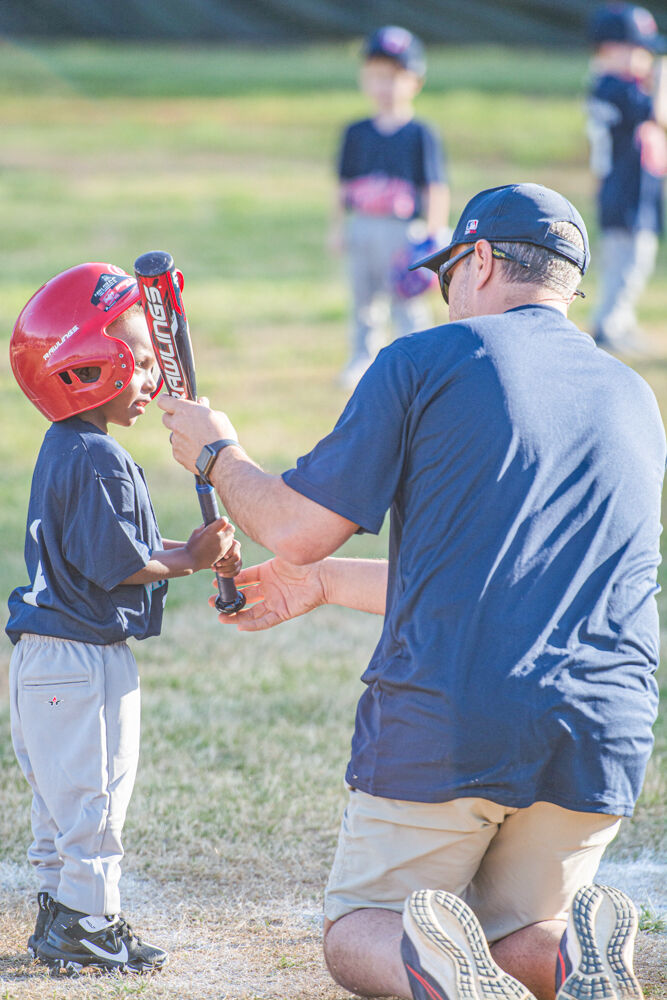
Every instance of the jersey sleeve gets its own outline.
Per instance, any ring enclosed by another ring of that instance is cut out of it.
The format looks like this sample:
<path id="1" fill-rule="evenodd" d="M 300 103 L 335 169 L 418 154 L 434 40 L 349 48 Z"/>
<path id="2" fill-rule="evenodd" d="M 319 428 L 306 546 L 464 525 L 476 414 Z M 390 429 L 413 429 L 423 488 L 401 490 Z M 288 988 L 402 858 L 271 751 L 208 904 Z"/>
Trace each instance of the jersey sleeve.
<path id="1" fill-rule="evenodd" d="M 446 157 L 444 145 L 433 129 L 428 126 L 424 125 L 422 129 L 422 149 L 424 185 L 447 182 Z"/>
<path id="2" fill-rule="evenodd" d="M 132 481 L 122 476 L 96 476 L 89 481 L 82 493 L 67 512 L 63 536 L 63 554 L 70 564 L 83 576 L 104 590 L 111 590 L 128 577 L 141 570 L 149 561 L 151 554 L 149 547 L 141 538 L 136 507 L 136 491 Z"/>
<path id="3" fill-rule="evenodd" d="M 355 169 L 354 157 L 353 126 L 348 126 L 344 131 L 341 140 L 338 154 L 337 167 L 337 175 L 340 180 L 346 180 L 354 176 L 356 172 Z"/>
<path id="4" fill-rule="evenodd" d="M 638 85 L 610 77 L 604 77 L 593 90 L 592 95 L 593 101 L 602 102 L 612 106 L 617 110 L 617 121 L 620 125 L 632 128 L 644 121 L 654 118 L 653 96 L 643 91 Z"/>
<path id="5" fill-rule="evenodd" d="M 409 433 L 409 411 L 416 392 L 417 373 L 413 363 L 395 343 L 382 351 L 360 382 L 332 432 L 319 442 L 311 452 L 298 460 L 296 467 L 283 473 L 283 479 L 288 486 L 317 503 L 352 521 L 368 532 L 378 533 L 398 488 L 406 456 Z"/>

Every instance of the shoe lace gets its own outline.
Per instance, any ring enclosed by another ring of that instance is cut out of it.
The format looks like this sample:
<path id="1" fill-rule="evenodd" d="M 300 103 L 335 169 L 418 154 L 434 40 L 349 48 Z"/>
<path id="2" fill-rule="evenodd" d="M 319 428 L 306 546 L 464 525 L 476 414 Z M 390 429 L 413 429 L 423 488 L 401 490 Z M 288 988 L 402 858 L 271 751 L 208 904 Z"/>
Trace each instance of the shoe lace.
<path id="1" fill-rule="evenodd" d="M 140 939 L 133 930 L 131 926 L 122 915 L 118 915 L 117 922 L 114 926 L 114 932 L 119 939 L 135 940 L 138 945 L 142 943 Z"/>

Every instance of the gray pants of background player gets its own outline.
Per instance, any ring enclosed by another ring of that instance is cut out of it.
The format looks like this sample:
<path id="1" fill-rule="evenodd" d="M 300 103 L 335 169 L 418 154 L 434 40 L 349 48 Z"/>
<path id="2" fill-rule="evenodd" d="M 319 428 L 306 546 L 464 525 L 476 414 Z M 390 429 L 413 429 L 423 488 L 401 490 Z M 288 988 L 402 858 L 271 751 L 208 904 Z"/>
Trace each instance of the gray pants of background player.
<path id="1" fill-rule="evenodd" d="M 406 247 L 410 222 L 390 217 L 351 215 L 346 221 L 346 235 L 345 240 L 352 305 L 350 345 L 350 365 L 370 363 L 379 349 L 394 337 L 388 337 L 387 330 L 390 320 L 396 337 L 429 327 L 432 323 L 431 314 L 423 295 L 404 300 L 393 294 L 389 285 L 393 256 Z"/>
<path id="2" fill-rule="evenodd" d="M 655 267 L 658 244 L 657 233 L 648 230 L 630 231 L 622 229 L 608 229 L 601 232 L 598 262 L 600 276 L 599 293 L 599 302 L 592 321 L 594 336 L 603 345 L 622 350 L 640 346 L 637 340 L 637 323 L 635 307 Z"/>
<path id="3" fill-rule="evenodd" d="M 140 694 L 138 672 L 133 655 L 125 642 L 104 646 L 40 636 L 23 635 L 13 651 L 10 667 L 11 730 L 16 757 L 33 791 L 31 821 L 34 840 L 27 854 L 38 875 L 40 888 L 68 907 L 92 915 L 115 914 L 120 910 L 119 881 L 122 854 L 121 834 L 136 775 L 140 732 Z"/>

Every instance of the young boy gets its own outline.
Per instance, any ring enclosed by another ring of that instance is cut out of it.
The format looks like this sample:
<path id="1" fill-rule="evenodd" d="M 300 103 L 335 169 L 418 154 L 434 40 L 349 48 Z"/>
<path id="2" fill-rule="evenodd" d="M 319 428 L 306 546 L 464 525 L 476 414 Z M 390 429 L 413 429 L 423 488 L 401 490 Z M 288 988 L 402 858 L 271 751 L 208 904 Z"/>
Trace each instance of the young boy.
<path id="1" fill-rule="evenodd" d="M 11 592 L 7 633 L 15 646 L 10 667 L 12 740 L 18 760 L 33 791 L 31 820 L 34 840 L 27 854 L 39 877 L 38 916 L 28 950 L 54 970 L 75 971 L 85 966 L 140 972 L 161 967 L 168 957 L 164 950 L 141 942 L 120 914 L 121 833 L 136 774 L 139 746 L 140 693 L 137 665 L 125 640 L 159 635 L 168 579 L 213 567 L 230 576 L 240 569 L 239 548 L 226 519 L 195 530 L 186 543 L 161 539 L 142 471 L 108 432 L 108 425 L 133 426 L 157 391 L 156 363 L 135 280 L 113 264 L 87 263 L 62 272 L 40 288 L 21 311 L 10 344 L 11 367 L 24 393 L 52 423 L 46 434 L 35 466 L 29 503 L 25 555 L 30 583 Z"/>
<path id="2" fill-rule="evenodd" d="M 646 9 L 626 3 L 614 3 L 598 7 L 591 22 L 591 39 L 595 47 L 588 105 L 588 130 L 591 153 L 591 169 L 600 182 L 597 196 L 599 224 L 601 229 L 599 302 L 593 318 L 593 335 L 601 346 L 622 353 L 642 352 L 642 343 L 638 336 L 635 306 L 654 269 L 659 239 L 663 225 L 663 179 L 667 171 L 667 140 L 663 127 L 667 122 L 667 75 L 654 66 L 654 53 L 665 51 L 665 40 L 658 33 L 655 20 Z"/>
<path id="3" fill-rule="evenodd" d="M 416 220 L 423 220 L 418 241 L 434 237 L 448 224 L 449 198 L 441 143 L 431 128 L 414 117 L 413 101 L 423 86 L 426 64 L 422 43 L 408 31 L 395 25 L 381 28 L 366 41 L 360 86 L 374 107 L 374 116 L 349 125 L 344 132 L 338 165 L 339 189 L 330 242 L 333 250 L 346 250 L 352 301 L 351 354 L 340 381 L 345 388 L 352 389 L 382 345 L 387 298 L 397 335 L 403 335 L 430 324 L 430 316 L 422 297 L 403 298 L 392 291 L 390 279 L 394 257 L 403 253 Z"/>

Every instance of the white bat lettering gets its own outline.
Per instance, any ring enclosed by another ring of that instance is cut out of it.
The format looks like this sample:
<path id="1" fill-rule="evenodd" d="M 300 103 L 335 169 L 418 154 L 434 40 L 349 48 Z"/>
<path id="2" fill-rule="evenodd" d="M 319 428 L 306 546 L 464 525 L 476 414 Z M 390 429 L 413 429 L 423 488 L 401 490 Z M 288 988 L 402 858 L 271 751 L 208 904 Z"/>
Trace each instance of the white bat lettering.
<path id="1" fill-rule="evenodd" d="M 165 381 L 172 392 L 182 396 L 187 396 L 183 378 L 177 358 L 172 338 L 172 334 L 176 333 L 178 326 L 178 319 L 175 314 L 170 328 L 158 287 L 149 286 L 145 288 L 147 305 L 153 320 L 153 340 L 158 349 L 160 357 L 160 367 Z"/>

